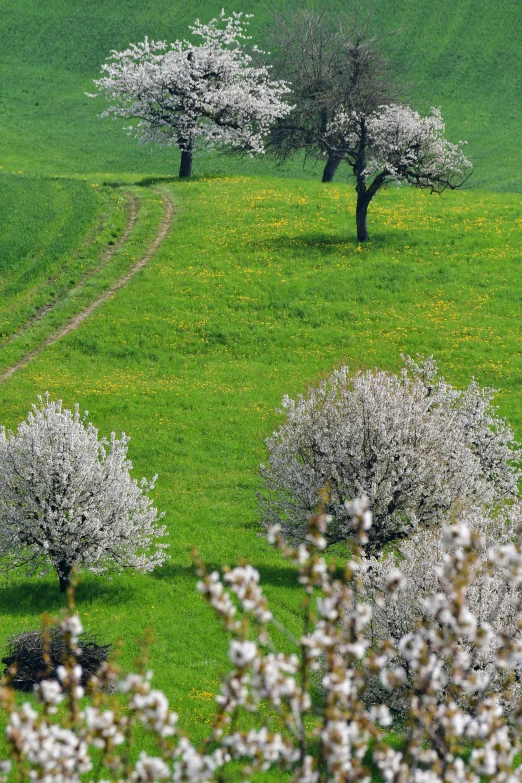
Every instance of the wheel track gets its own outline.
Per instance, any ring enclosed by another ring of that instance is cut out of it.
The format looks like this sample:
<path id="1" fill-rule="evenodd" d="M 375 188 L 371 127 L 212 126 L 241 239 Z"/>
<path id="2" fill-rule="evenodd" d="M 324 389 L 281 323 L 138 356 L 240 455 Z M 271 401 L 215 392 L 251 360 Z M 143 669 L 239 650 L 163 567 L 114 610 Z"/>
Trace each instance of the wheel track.
<path id="1" fill-rule="evenodd" d="M 161 191 L 160 195 L 164 204 L 164 214 L 156 236 L 146 251 L 125 275 L 112 283 L 110 287 L 87 307 L 50 335 L 35 349 L 26 353 L 23 357 L 0 374 L 0 385 L 20 369 L 42 354 L 44 350 L 77 328 L 101 305 L 113 296 L 118 290 L 126 285 L 136 273 L 143 269 L 159 247 L 167 235 L 171 227 L 174 214 L 174 207 L 172 202 L 165 192 Z M 109 254 L 95 270 L 88 276 L 90 277 L 105 266 L 116 250 L 121 248 L 128 237 L 136 221 L 137 215 L 137 207 L 135 199 L 134 206 L 136 213 L 132 224 L 132 206 L 131 206 L 129 223 L 118 244 L 104 252 Z"/>
<path id="2" fill-rule="evenodd" d="M 49 304 L 44 306 L 17 331 L 10 336 L 0 347 L 1 350 L 6 347 L 20 337 L 27 333 L 31 327 L 43 319 L 47 314 L 60 305 L 64 298 L 80 291 L 84 284 L 101 271 L 102 271 L 111 259 L 121 248 L 127 240 L 137 221 L 138 209 L 138 200 L 135 196 L 131 194 L 126 204 L 127 214 L 127 220 L 124 230 L 116 243 L 107 247 L 103 253 L 101 261 L 96 267 L 83 277 L 79 284 L 70 289 L 61 300 Z"/>

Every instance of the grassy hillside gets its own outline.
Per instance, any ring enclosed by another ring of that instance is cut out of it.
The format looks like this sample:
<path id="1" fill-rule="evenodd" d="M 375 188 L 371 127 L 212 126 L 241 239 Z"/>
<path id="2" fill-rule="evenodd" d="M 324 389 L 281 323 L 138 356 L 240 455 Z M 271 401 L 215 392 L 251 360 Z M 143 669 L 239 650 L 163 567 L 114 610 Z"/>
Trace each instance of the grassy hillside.
<path id="1" fill-rule="evenodd" d="M 121 123 L 98 119 L 104 102 L 86 97 L 101 64 L 112 48 L 120 48 L 147 35 L 161 40 L 187 36 L 187 26 L 198 15 L 204 20 L 218 13 L 222 4 L 216 0 L 180 1 L 98 0 L 83 4 L 71 0 L 3 0 L 0 4 L 0 34 L 3 42 L 0 57 L 0 120 L 2 124 L 0 159 L 5 170 L 68 174 L 110 172 L 177 173 L 176 153 L 141 148 L 121 130 Z M 413 104 L 423 111 L 432 105 L 441 106 L 452 139 L 468 139 L 470 156 L 476 166 L 474 185 L 504 191 L 521 189 L 520 167 L 516 165 L 520 142 L 519 107 L 522 67 L 519 33 L 522 26 L 522 4 L 508 0 L 487 3 L 476 0 L 376 0 L 375 29 L 381 31 L 400 30 L 387 44 L 399 80 L 407 82 Z M 268 173 L 266 160 L 242 163 L 214 156 L 199 158 L 198 172 Z M 241 10 L 256 14 L 251 27 L 255 42 L 262 43 L 269 23 L 264 1 L 251 0 L 246 4 L 231 0 L 225 10 Z M 288 172 L 301 177 L 300 164 L 295 163 Z M 331 0 L 332 5 L 345 8 L 347 3 Z"/>
<path id="2" fill-rule="evenodd" d="M 110 581 L 86 576 L 78 590 L 78 601 L 88 628 L 108 640 L 123 637 L 123 665 L 130 666 L 137 649 L 134 641 L 150 624 L 157 638 L 151 657 L 157 683 L 185 713 L 184 725 L 194 737 L 203 734 L 219 678 L 226 665 L 226 645 L 219 628 L 197 594 L 189 556 L 192 543 L 212 565 L 245 557 L 258 565 L 278 617 L 296 630 L 300 595 L 289 568 L 259 535 L 255 496 L 264 438 L 278 425 L 276 408 L 284 394 L 298 395 L 338 366 L 399 368 L 401 353 L 434 353 L 447 379 L 461 387 L 473 377 L 500 390 L 496 402 L 522 438 L 522 356 L 520 334 L 522 228 L 519 117 L 522 6 L 513 0 L 486 3 L 475 0 L 376 0 L 376 31 L 400 30 L 389 42 L 389 54 L 417 109 L 441 106 L 452 139 L 468 138 L 476 189 L 436 196 L 403 188 L 380 193 L 370 208 L 370 244 L 354 242 L 354 189 L 341 180 L 327 189 L 313 180 L 320 173 L 295 162 L 281 172 L 264 160 L 242 162 L 217 156 L 199 156 L 194 181 L 175 181 L 178 163 L 175 152 L 137 146 L 118 123 L 98 118 L 104 103 L 86 97 L 108 52 L 146 36 L 171 39 L 186 36 L 189 22 L 217 15 L 223 3 L 212 0 L 0 0 L 0 373 L 32 351 L 37 355 L 56 331 L 104 293 L 147 252 L 159 228 L 167 198 L 177 207 L 173 228 L 145 268 L 76 330 L 46 349 L 0 386 L 0 424 L 15 426 L 46 389 L 69 405 L 78 402 L 103 434 L 124 429 L 131 437 L 130 452 L 136 476 L 160 474 L 154 495 L 170 533 L 170 563 L 150 576 L 127 574 Z M 0 646 L 9 633 L 36 627 L 42 611 L 57 611 L 62 603 L 54 576 L 40 581 L 18 575 L 0 583 Z M 254 41 L 263 45 L 269 19 L 263 0 L 233 1 L 225 9 L 252 12 Z M 131 201 L 137 203 L 137 219 L 125 242 L 102 268 L 104 253 L 125 235 Z"/>
<path id="3" fill-rule="evenodd" d="M 89 235 L 76 247 L 69 247 L 67 253 L 54 258 L 51 251 L 56 245 L 60 246 L 68 228 L 72 233 L 86 218 L 85 212 L 80 211 L 81 203 L 77 204 L 78 212 L 69 216 L 69 222 L 64 225 L 52 223 L 47 227 L 51 237 L 58 227 L 63 229 L 45 251 L 35 252 L 13 264 L 13 274 L 0 277 L 3 295 L 0 311 L 3 321 L 3 333 L 0 340 L 0 383 L 3 372 L 35 351 L 40 352 L 57 331 L 62 329 L 128 273 L 154 240 L 162 217 L 162 204 L 157 192 L 149 188 L 133 188 L 126 186 L 123 190 L 93 186 L 97 196 L 92 205 L 101 210 Z M 11 226 L 16 236 L 24 236 L 25 221 L 23 211 L 14 210 Z M 6 245 L 11 251 L 17 247 L 16 241 Z M 43 198 L 35 202 L 45 211 Z M 29 178 L 24 187 L 32 184 Z M 28 210 L 29 221 L 33 214 Z M 38 224 L 30 223 L 36 230 Z M 24 260 L 28 268 L 24 272 Z M 22 271 L 17 274 L 18 264 Z M 86 187 L 83 183 L 74 183 Z"/>
<path id="4" fill-rule="evenodd" d="M 102 193 L 88 183 L 71 179 L 51 179 L 13 175 L 0 175 L 1 228 L 0 233 L 0 345 L 5 345 L 28 321 L 38 319 L 62 297 L 64 292 L 82 280 L 100 260 L 99 256 L 109 241 L 115 242 L 121 229 L 123 219 L 121 196 L 107 192 Z"/>
<path id="5" fill-rule="evenodd" d="M 77 401 L 103 433 L 124 429 L 131 437 L 130 452 L 137 476 L 159 473 L 155 496 L 169 529 L 171 562 L 151 576 L 125 575 L 111 581 L 87 576 L 78 591 L 79 604 L 90 629 L 109 639 L 124 638 L 124 663 L 129 666 L 135 653 L 134 639 L 151 624 L 157 638 L 152 661 L 158 683 L 188 715 L 184 724 L 196 737 L 203 732 L 219 677 L 226 665 L 225 640 L 195 588 L 189 549 L 195 542 L 206 560 L 216 565 L 245 556 L 259 566 L 279 617 L 296 629 L 299 595 L 288 567 L 258 535 L 255 493 L 264 439 L 280 421 L 275 409 L 285 393 L 297 395 L 341 363 L 397 369 L 401 352 L 435 354 L 447 379 L 461 386 L 474 374 L 480 382 L 500 388 L 499 409 L 521 431 L 522 354 L 519 342 L 519 317 L 522 294 L 518 253 L 522 238 L 520 200 L 517 194 L 454 193 L 438 198 L 404 189 L 380 195 L 371 210 L 371 243 L 363 247 L 353 240 L 353 193 L 342 185 L 324 189 L 319 183 L 236 178 L 158 184 L 177 204 L 176 226 L 149 265 L 86 323 L 0 386 L 1 422 L 13 426 L 23 417 L 38 394 L 48 390 L 70 405 Z M 16 577 L 0 590 L 0 636 L 36 625 L 40 611 L 55 610 L 62 603 L 53 577 L 42 582 Z"/>

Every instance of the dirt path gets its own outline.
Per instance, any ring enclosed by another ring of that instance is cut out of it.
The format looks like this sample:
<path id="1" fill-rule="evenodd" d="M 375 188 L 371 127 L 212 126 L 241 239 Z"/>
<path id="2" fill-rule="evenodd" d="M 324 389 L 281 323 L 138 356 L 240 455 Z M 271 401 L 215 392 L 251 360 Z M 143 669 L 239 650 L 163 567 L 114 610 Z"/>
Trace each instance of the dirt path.
<path id="1" fill-rule="evenodd" d="M 144 268 L 167 235 L 171 227 L 174 214 L 173 204 L 166 194 L 162 190 L 161 195 L 164 205 L 164 215 L 156 236 L 144 255 L 140 258 L 126 274 L 117 280 L 101 295 L 86 308 L 57 330 L 46 338 L 39 347 L 27 353 L 18 361 L 0 374 L 0 384 L 9 378 L 18 370 L 24 367 L 31 361 L 36 358 L 48 347 L 78 327 L 102 304 L 112 297 L 114 293 L 127 284 L 136 273 Z M 133 206 L 136 211 L 133 222 L 131 226 L 133 212 L 131 207 L 129 224 L 117 245 L 104 252 L 111 254 L 98 266 L 97 271 L 106 264 L 116 249 L 120 248 L 125 240 L 129 235 L 136 220 L 137 212 L 136 201 Z"/>
<path id="2" fill-rule="evenodd" d="M 127 213 L 127 221 L 124 230 L 116 243 L 107 247 L 102 256 L 100 263 L 86 275 L 82 279 L 79 284 L 66 292 L 65 296 L 73 295 L 81 289 L 85 283 L 104 268 L 120 248 L 124 245 L 136 223 L 138 212 L 138 199 L 133 195 L 131 195 L 126 205 Z M 44 306 L 17 331 L 10 336 L 0 347 L 2 349 L 9 345 L 17 339 L 22 336 L 35 324 L 42 320 L 45 315 L 50 312 L 63 301 L 62 299 Z M 0 376 L 0 382 L 3 377 L 4 376 Z"/>

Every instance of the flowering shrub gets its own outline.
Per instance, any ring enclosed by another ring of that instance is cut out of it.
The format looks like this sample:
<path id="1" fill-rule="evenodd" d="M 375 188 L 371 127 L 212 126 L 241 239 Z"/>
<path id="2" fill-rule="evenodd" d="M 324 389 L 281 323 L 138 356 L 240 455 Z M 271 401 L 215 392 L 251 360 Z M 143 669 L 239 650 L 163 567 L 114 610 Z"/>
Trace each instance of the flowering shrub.
<path id="1" fill-rule="evenodd" d="M 394 549 L 377 559 L 372 557 L 363 558 L 362 569 L 366 600 L 372 604 L 371 643 L 375 646 L 391 638 L 401 651 L 400 641 L 417 632 L 422 622 L 429 623 L 435 601 L 448 600 L 448 589 L 453 589 L 444 578 L 444 566 L 448 547 L 448 530 L 437 528 L 421 530 L 396 545 Z M 482 544 L 475 561 L 470 564 L 470 577 L 466 593 L 466 599 L 470 612 L 470 624 L 478 623 L 484 628 L 490 628 L 489 641 L 483 640 L 480 646 L 476 646 L 472 634 L 463 636 L 460 641 L 462 653 L 472 659 L 477 679 L 489 683 L 498 694 L 503 692 L 508 675 L 505 668 L 498 668 L 496 646 L 503 633 L 514 638 L 519 632 L 519 606 L 521 598 L 521 585 L 517 580 L 506 581 L 504 569 L 492 567 L 489 556 L 493 549 L 509 548 L 519 535 L 522 512 L 520 502 L 489 516 L 473 508 L 461 514 L 451 529 L 451 536 L 461 528 L 463 532 L 467 529 L 481 538 Z M 408 658 L 399 652 L 398 656 L 406 674 L 406 687 L 387 692 L 378 676 L 371 678 L 366 697 L 371 701 L 382 700 L 399 712 L 406 713 L 408 708 L 408 695 L 414 673 L 410 670 Z M 508 701 L 503 706 L 508 710 L 519 703 L 522 691 L 518 672 L 516 681 L 512 682 Z M 400 589 L 390 593 L 385 588 L 396 579 L 400 582 Z"/>
<path id="2" fill-rule="evenodd" d="M 521 456 L 511 429 L 496 413 L 492 404 L 493 392 L 473 382 L 463 391 L 456 390 L 442 378 L 438 378 L 436 365 L 431 358 L 418 364 L 409 359 L 399 375 L 376 370 L 351 374 L 346 366 L 335 372 L 321 386 L 295 401 L 285 396 L 281 405 L 286 413 L 286 422 L 267 440 L 268 462 L 260 467 L 265 489 L 259 497 L 263 525 L 280 524 L 285 537 L 295 545 L 305 540 L 308 516 L 316 506 L 319 491 L 328 483 L 330 495 L 326 510 L 333 518 L 327 534 L 328 543 L 345 541 L 351 532 L 351 521 L 344 504 L 345 498 L 368 495 L 374 519 L 367 549 L 375 554 L 388 542 L 410 534 L 420 526 L 439 524 L 457 504 L 494 503 L 517 494 L 517 482 L 521 472 L 512 464 Z"/>
<path id="3" fill-rule="evenodd" d="M 113 102 L 101 115 L 139 120 L 136 124 L 128 128 L 129 132 L 136 134 L 140 142 L 150 141 L 179 148 L 182 152 L 181 176 L 190 176 L 193 153 L 198 143 L 210 147 L 217 143 L 252 154 L 264 152 L 263 138 L 275 120 L 289 112 L 291 108 L 281 99 L 289 90 L 283 81 L 270 80 L 267 66 L 252 65 L 252 56 L 245 51 L 247 18 L 239 12 L 225 18 L 223 11 L 219 17 L 204 25 L 198 20 L 189 29 L 200 41 L 199 45 L 184 41 L 167 42 L 145 40 L 121 52 L 113 51 L 107 63 L 101 66 L 106 75 L 95 81 L 98 91 Z"/>
<path id="4" fill-rule="evenodd" d="M 45 401 L 41 398 L 15 433 L 0 428 L 0 557 L 4 570 L 23 567 L 30 573 L 41 575 L 52 569 L 59 575 L 61 591 L 67 590 L 73 566 L 83 567 L 94 573 L 133 568 L 147 573 L 165 560 L 165 545 L 154 540 L 165 535 L 165 527 L 156 525 L 159 515 L 146 493 L 153 488 L 156 476 L 149 483 L 143 478 L 140 484 L 130 477 L 131 463 L 126 457 L 129 438 L 123 433 L 119 440 L 112 432 L 110 440 L 99 439 L 97 429 L 81 417 L 76 404 L 74 412 L 62 408 L 62 401 L 52 401 L 47 394 Z"/>
<path id="5" fill-rule="evenodd" d="M 467 601 L 468 589 L 474 582 L 479 557 L 509 585 L 522 583 L 522 548 L 516 543 L 496 546 L 483 556 L 484 542 L 462 522 L 444 527 L 445 553 L 440 581 L 445 591 L 426 596 L 428 615 L 420 628 L 393 642 L 371 646 L 372 606 L 361 600 L 361 550 L 373 522 L 364 498 L 348 505 L 355 543 L 352 558 L 345 562 L 343 576 L 337 579 L 335 566 L 322 557 L 329 518 L 321 511 L 310 518 L 306 544 L 289 549 L 276 527 L 269 531 L 269 540 L 294 564 L 305 595 L 303 631 L 299 639 L 288 635 L 295 652 L 278 652 L 269 633 L 273 625 L 281 631 L 265 600 L 256 570 L 248 565 L 209 574 L 201 563 L 198 588 L 230 634 L 230 669 L 216 698 L 216 714 L 208 736 L 198 748 L 178 729 L 178 716 L 170 710 L 165 695 L 152 688 L 147 670 L 118 679 L 114 665 L 105 665 L 93 681 L 94 695 L 89 704 L 82 704 L 81 670 L 76 661 L 77 641 L 83 627 L 76 613 L 62 620 L 70 651 L 58 673 L 63 688 L 56 681 L 39 683 L 36 692 L 43 709 L 16 705 L 8 685 L 1 688 L 2 701 L 9 714 L 7 736 L 13 764 L 20 776 L 47 783 L 75 783 L 81 779 L 140 781 L 224 781 L 238 774 L 231 762 L 243 762 L 243 781 L 272 768 L 289 771 L 296 783 L 369 781 L 375 767 L 387 783 L 480 783 L 516 783 L 522 779 L 522 767 L 513 768 L 517 752 L 521 752 L 520 729 L 522 710 L 518 703 L 507 718 L 503 703 L 522 657 L 520 601 L 515 632 L 505 629 L 500 633 L 474 616 Z M 390 748 L 386 732 L 394 718 L 385 704 L 364 704 L 369 675 L 378 675 L 384 688 L 391 691 L 409 682 L 406 714 L 400 724 L 401 750 Z M 487 677 L 477 677 L 474 655 L 487 645 L 494 651 L 494 666 L 506 673 L 504 694 L 493 691 Z M 129 752 L 135 727 L 143 727 L 157 742 L 155 756 L 142 751 L 134 762 Z M 403 577 L 395 572 L 385 584 L 385 594 L 394 595 L 402 588 Z M 322 701 L 312 697 L 312 682 L 319 671 L 324 693 Z M 114 696 L 95 687 L 116 682 L 126 708 Z M 248 713 L 253 728 L 241 729 L 241 715 Z M 471 646 L 471 653 L 462 648 L 463 637 Z M 270 704 L 270 718 L 259 707 Z M 11 765 L 4 763 L 4 781 Z M 67 710 L 56 711 L 65 700 Z M 407 660 L 409 677 L 402 663 Z"/>

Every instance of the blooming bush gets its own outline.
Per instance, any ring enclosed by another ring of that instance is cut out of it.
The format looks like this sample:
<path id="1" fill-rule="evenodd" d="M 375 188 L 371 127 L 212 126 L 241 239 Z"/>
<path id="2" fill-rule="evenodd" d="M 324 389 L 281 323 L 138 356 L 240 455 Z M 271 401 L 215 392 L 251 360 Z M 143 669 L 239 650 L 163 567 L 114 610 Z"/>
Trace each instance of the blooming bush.
<path id="1" fill-rule="evenodd" d="M 491 504 L 516 495 L 520 470 L 514 465 L 521 455 L 512 431 L 492 406 L 493 390 L 481 387 L 474 381 L 463 391 L 457 390 L 437 374 L 436 363 L 431 358 L 417 364 L 409 358 L 399 375 L 378 370 L 350 374 L 346 366 L 334 372 L 329 379 L 296 401 L 286 396 L 281 403 L 287 419 L 267 441 L 268 462 L 260 467 L 265 486 L 259 498 L 263 525 L 280 524 L 285 537 L 295 545 L 305 540 L 308 516 L 316 506 L 319 491 L 328 483 L 330 495 L 326 511 L 333 519 L 327 534 L 328 543 L 345 541 L 351 532 L 351 521 L 344 504 L 345 498 L 368 495 L 374 522 L 369 537 L 368 550 L 375 554 L 388 542 L 410 534 L 419 527 L 440 524 L 456 505 Z"/>
<path id="2" fill-rule="evenodd" d="M 73 566 L 84 567 L 95 574 L 132 568 L 145 573 L 165 561 L 165 544 L 155 542 L 165 534 L 165 528 L 156 524 L 160 517 L 147 494 L 154 487 L 155 476 L 149 483 L 143 478 L 140 484 L 129 475 L 133 464 L 126 458 L 129 438 L 123 432 L 119 440 L 112 432 L 110 440 L 98 438 L 98 430 L 81 415 L 76 404 L 74 412 L 62 408 L 62 401 L 52 401 L 48 395 L 36 405 L 14 433 L 0 428 L 0 564 L 6 571 L 23 566 L 27 572 L 42 575 L 53 568 L 59 576 L 61 591 L 67 590 Z"/>
<path id="3" fill-rule="evenodd" d="M 44 783 L 76 783 L 82 779 L 152 782 L 162 780 L 201 782 L 237 779 L 237 760 L 243 763 L 242 780 L 272 768 L 287 770 L 296 783 L 369 781 L 376 768 L 387 783 L 480 783 L 516 783 L 522 779 L 522 767 L 513 768 L 520 743 L 521 704 L 516 705 L 507 718 L 503 703 L 522 657 L 521 607 L 518 603 L 516 629 L 499 632 L 474 616 L 467 601 L 468 589 L 475 583 L 477 558 L 484 557 L 491 572 L 498 572 L 504 586 L 522 583 L 522 549 L 517 543 L 495 546 L 484 556 L 484 541 L 462 522 L 444 527 L 445 553 L 440 580 L 444 590 L 427 596 L 428 615 L 419 628 L 398 640 L 371 645 L 372 606 L 362 600 L 361 545 L 366 543 L 372 520 L 364 498 L 347 506 L 355 547 L 339 578 L 334 563 L 328 564 L 322 555 L 329 518 L 321 511 L 310 518 L 306 543 L 293 550 L 286 545 L 277 527 L 269 530 L 269 539 L 295 566 L 305 597 L 302 634 L 297 639 L 288 634 L 294 652 L 278 651 L 270 635 L 271 626 L 281 629 L 266 603 L 255 568 L 247 565 L 209 574 L 201 563 L 198 589 L 230 634 L 230 670 L 217 694 L 215 719 L 207 737 L 198 748 L 179 730 L 178 716 L 170 710 L 165 695 L 152 688 L 145 661 L 143 671 L 119 679 L 114 665 L 105 665 L 91 683 L 95 693 L 89 703 L 82 703 L 81 670 L 76 661 L 81 622 L 75 613 L 64 619 L 62 625 L 70 651 L 58 673 L 61 683 L 44 681 L 35 689 L 43 709 L 15 703 L 8 685 L 2 687 L 0 695 L 9 715 L 7 734 L 12 763 L 19 774 Z M 368 676 L 378 675 L 386 690 L 408 687 L 407 712 L 399 725 L 400 751 L 391 747 L 386 733 L 394 719 L 385 704 L 365 704 Z M 486 645 L 494 652 L 494 667 L 506 673 L 504 694 L 493 691 L 485 677 L 477 677 L 474 655 Z M 155 755 L 142 751 L 134 762 L 130 750 L 135 728 L 143 727 L 156 741 Z M 394 595 L 402 588 L 403 577 L 395 572 L 384 586 L 385 594 Z M 95 688 L 115 682 L 124 699 L 124 709 L 116 696 Z M 322 701 L 313 696 L 313 679 L 320 673 L 323 691 Z M 241 729 L 241 716 L 248 713 L 252 728 Z M 471 653 L 462 648 L 463 637 L 471 644 Z M 10 762 L 2 764 L 6 781 Z M 408 661 L 409 678 L 402 663 Z M 56 710 L 65 701 L 66 710 Z"/>
<path id="4" fill-rule="evenodd" d="M 444 578 L 444 567 L 448 546 L 448 531 L 440 528 L 419 530 L 379 558 L 365 557 L 362 562 L 362 568 L 365 597 L 372 605 L 371 642 L 373 647 L 392 638 L 398 651 L 402 649 L 400 641 L 417 632 L 422 622 L 428 623 L 433 610 L 433 601 L 438 602 L 448 599 L 448 589 L 453 589 Z M 463 536 L 466 529 L 480 537 L 482 544 L 475 561 L 470 564 L 470 577 L 466 592 L 470 624 L 478 623 L 488 630 L 489 639 L 476 646 L 473 637 L 464 635 L 460 641 L 462 652 L 472 660 L 477 679 L 487 681 L 497 694 L 503 692 L 508 675 L 506 669 L 497 667 L 497 643 L 504 633 L 513 638 L 519 633 L 519 608 L 521 597 L 521 584 L 516 580 L 506 581 L 504 570 L 491 566 L 490 553 L 495 549 L 509 548 L 519 535 L 522 513 L 520 502 L 488 516 L 476 509 L 470 509 L 460 515 L 451 529 L 450 537 L 461 527 Z M 409 667 L 408 658 L 399 651 L 398 656 L 406 674 L 405 688 L 386 691 L 379 677 L 370 678 L 367 697 L 371 702 L 383 700 L 400 713 L 407 713 L 409 692 L 414 674 Z M 508 710 L 518 705 L 522 692 L 519 673 L 512 683 L 508 700 L 503 706 Z M 400 581 L 400 589 L 390 593 L 385 587 L 396 579 Z"/>

